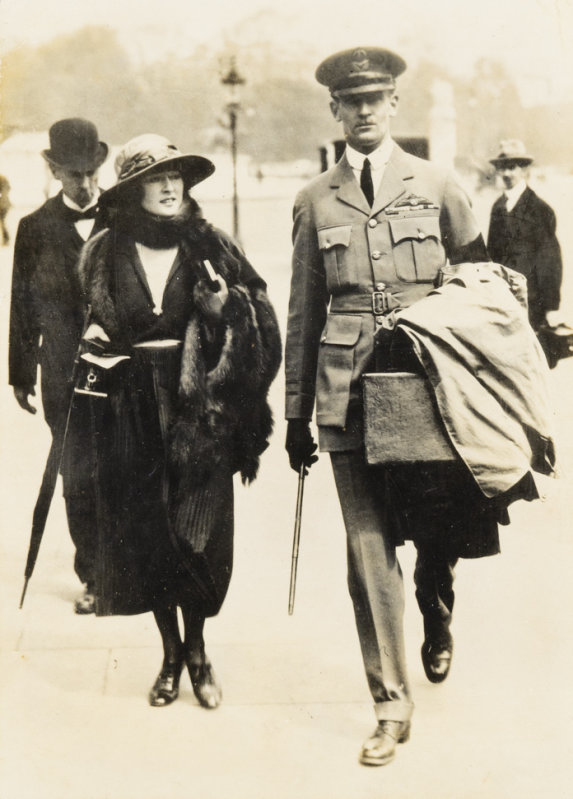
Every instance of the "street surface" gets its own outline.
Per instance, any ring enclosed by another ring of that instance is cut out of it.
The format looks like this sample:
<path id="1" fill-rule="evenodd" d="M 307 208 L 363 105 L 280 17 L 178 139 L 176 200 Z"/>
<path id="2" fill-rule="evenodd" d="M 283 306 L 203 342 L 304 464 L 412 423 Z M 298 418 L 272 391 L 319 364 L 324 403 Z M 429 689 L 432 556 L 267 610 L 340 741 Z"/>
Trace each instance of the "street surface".
<path id="1" fill-rule="evenodd" d="M 365 768 L 356 761 L 361 744 L 376 726 L 346 588 L 344 531 L 327 457 L 322 456 L 306 481 L 295 612 L 286 613 L 297 480 L 284 454 L 283 377 L 271 389 L 277 427 L 255 485 L 245 489 L 237 482 L 235 570 L 223 612 L 206 624 L 206 647 L 223 686 L 224 701 L 216 713 L 200 709 L 184 674 L 179 701 L 167 708 L 150 708 L 146 697 L 161 664 L 161 647 L 152 616 L 101 618 L 75 616 L 72 604 L 81 589 L 74 574 L 61 490 L 58 486 L 38 562 L 22 611 L 18 607 L 33 507 L 49 446 L 48 432 L 40 411 L 34 418 L 20 410 L 6 382 L 6 346 L 12 247 L 0 249 L 0 434 L 2 446 L 0 482 L 0 714 L 0 799 L 435 799 L 564 799 L 571 796 L 573 745 L 573 615 L 571 511 L 573 507 L 573 357 L 551 373 L 561 477 L 539 481 L 545 500 L 511 506 L 511 526 L 501 529 L 502 554 L 485 560 L 460 562 L 457 569 L 453 667 L 447 682 L 433 686 L 425 679 L 419 655 L 423 629 L 413 593 L 413 549 L 409 543 L 399 551 L 407 589 L 406 643 L 416 707 L 410 743 L 399 747 L 395 762 L 384 768 Z M 273 199 L 253 198 L 241 204 L 242 239 L 249 258 L 265 278 L 284 329 L 288 296 L 291 210 L 294 188 Z M 539 189 L 557 211 L 566 266 L 573 274 L 573 232 L 568 222 L 573 204 L 572 179 Z M 229 205 L 211 201 L 204 206 L 208 219 L 230 230 Z M 484 225 L 494 194 L 476 197 L 476 212 Z M 570 322 L 572 277 L 567 276 L 565 293 Z M 13 209 L 8 221 L 13 234 L 22 209 Z"/>

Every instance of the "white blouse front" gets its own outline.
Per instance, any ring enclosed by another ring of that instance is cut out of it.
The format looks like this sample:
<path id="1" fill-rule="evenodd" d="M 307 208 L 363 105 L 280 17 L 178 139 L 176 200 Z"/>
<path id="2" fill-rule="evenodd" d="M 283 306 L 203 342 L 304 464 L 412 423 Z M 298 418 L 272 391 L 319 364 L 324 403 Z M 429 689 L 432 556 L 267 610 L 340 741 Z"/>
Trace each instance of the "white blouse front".
<path id="1" fill-rule="evenodd" d="M 166 249 L 156 249 L 150 248 L 136 241 L 136 248 L 147 279 L 154 303 L 154 313 L 158 315 L 162 314 L 162 303 L 165 286 L 169 275 L 178 253 L 178 246 Z"/>

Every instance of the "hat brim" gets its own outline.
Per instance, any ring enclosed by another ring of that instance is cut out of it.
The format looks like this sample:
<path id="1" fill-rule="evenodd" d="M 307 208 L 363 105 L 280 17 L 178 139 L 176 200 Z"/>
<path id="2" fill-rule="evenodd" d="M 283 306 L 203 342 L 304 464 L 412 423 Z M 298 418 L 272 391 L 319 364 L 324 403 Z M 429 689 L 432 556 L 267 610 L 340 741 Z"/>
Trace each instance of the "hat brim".
<path id="1" fill-rule="evenodd" d="M 96 170 L 104 163 L 107 158 L 109 153 L 109 149 L 107 144 L 103 142 L 99 142 L 98 150 L 94 156 L 90 158 L 80 157 L 66 160 L 59 157 L 55 157 L 52 151 L 48 149 L 42 151 L 42 154 L 46 161 L 52 166 L 65 169 L 84 172 Z"/>
<path id="2" fill-rule="evenodd" d="M 132 187 L 144 176 L 156 171 L 164 171 L 168 169 L 178 168 L 181 172 L 186 189 L 189 189 L 203 181 L 215 172 L 215 165 L 208 159 L 202 156 L 180 154 L 169 158 L 165 158 L 139 170 L 135 173 L 125 178 L 102 193 L 100 197 L 100 204 L 113 205 L 119 203 L 126 189 Z"/>
<path id="3" fill-rule="evenodd" d="M 515 165 L 523 167 L 530 165 L 534 159 L 526 156 L 517 156 L 515 157 L 510 157 L 502 158 L 490 159 L 490 163 L 496 168 L 500 168 L 504 166 Z"/>

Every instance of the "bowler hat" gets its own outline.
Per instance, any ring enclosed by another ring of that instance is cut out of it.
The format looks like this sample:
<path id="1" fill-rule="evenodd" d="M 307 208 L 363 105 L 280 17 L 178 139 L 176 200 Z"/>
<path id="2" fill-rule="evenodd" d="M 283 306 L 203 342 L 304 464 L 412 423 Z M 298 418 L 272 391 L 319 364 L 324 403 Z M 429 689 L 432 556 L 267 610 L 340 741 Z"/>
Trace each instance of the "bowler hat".
<path id="1" fill-rule="evenodd" d="M 195 155 L 186 155 L 180 152 L 177 147 L 166 138 L 155 134 L 143 134 L 128 141 L 119 152 L 115 160 L 115 168 L 117 176 L 117 183 L 101 195 L 100 203 L 111 205 L 115 204 L 123 194 L 126 187 L 131 186 L 142 176 L 154 170 L 165 169 L 177 169 L 181 172 L 186 190 L 208 178 L 215 170 L 215 166 L 209 159 Z"/>
<path id="2" fill-rule="evenodd" d="M 44 150 L 42 154 L 50 164 L 75 171 L 90 171 L 98 169 L 108 156 L 108 145 L 100 141 L 96 126 L 90 121 L 78 118 L 61 119 L 52 125 L 49 130 L 50 149 Z"/>
<path id="3" fill-rule="evenodd" d="M 523 142 L 517 139 L 509 139 L 500 142 L 500 153 L 489 162 L 497 168 L 500 168 L 509 164 L 516 164 L 519 166 L 526 166 L 532 163 L 533 158 L 527 154 L 525 146 Z"/>
<path id="4" fill-rule="evenodd" d="M 318 82 L 328 87 L 334 96 L 341 96 L 369 91 L 378 91 L 395 88 L 396 78 L 406 70 L 406 63 L 400 56 L 386 49 L 378 47 L 359 47 L 335 53 L 323 61 L 318 67 L 315 75 Z"/>

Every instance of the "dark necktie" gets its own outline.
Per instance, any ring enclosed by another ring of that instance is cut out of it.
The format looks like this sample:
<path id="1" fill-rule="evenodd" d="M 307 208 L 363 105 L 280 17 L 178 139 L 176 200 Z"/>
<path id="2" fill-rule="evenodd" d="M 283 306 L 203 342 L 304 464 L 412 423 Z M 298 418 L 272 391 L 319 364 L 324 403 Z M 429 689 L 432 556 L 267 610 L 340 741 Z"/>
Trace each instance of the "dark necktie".
<path id="1" fill-rule="evenodd" d="M 360 185 L 363 192 L 369 205 L 372 206 L 374 198 L 374 192 L 371 169 L 371 165 L 369 159 L 365 158 L 363 163 L 363 167 L 361 172 Z"/>
<path id="2" fill-rule="evenodd" d="M 508 196 L 504 193 L 501 198 L 500 206 L 500 210 L 502 214 L 503 215 L 507 215 L 508 211 Z"/>

